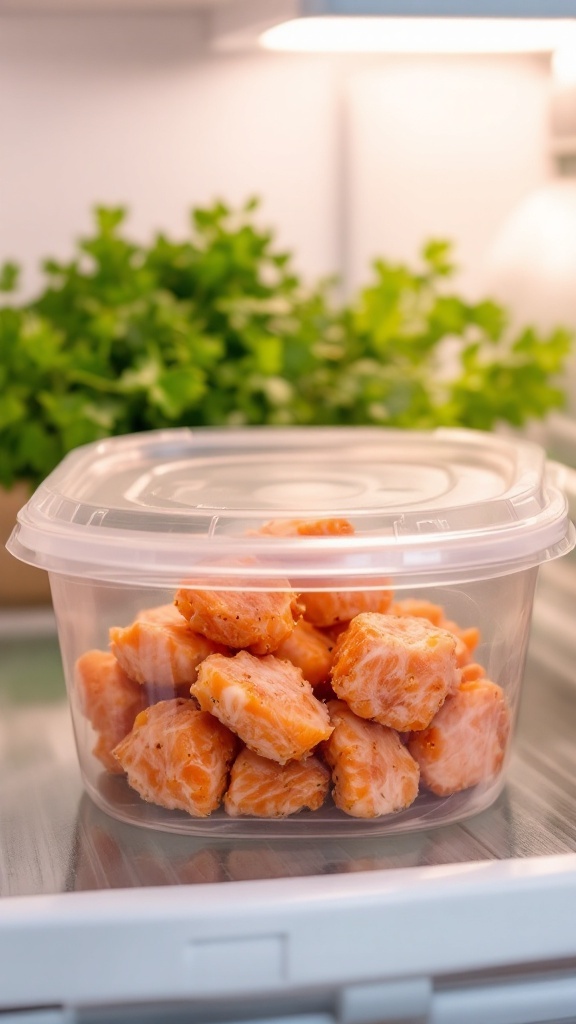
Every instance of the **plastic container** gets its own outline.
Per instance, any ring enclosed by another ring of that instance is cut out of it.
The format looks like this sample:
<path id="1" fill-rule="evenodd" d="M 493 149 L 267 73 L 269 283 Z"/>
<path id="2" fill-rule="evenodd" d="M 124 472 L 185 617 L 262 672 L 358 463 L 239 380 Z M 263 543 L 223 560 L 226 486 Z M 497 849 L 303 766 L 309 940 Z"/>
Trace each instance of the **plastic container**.
<path id="1" fill-rule="evenodd" d="M 251 428 L 179 430 L 119 437 L 75 450 L 42 484 L 22 511 L 7 547 L 19 560 L 48 569 L 81 769 L 86 790 L 99 807 L 121 821 L 179 833 L 270 837 L 379 834 L 419 829 L 460 820 L 491 805 L 503 787 L 518 705 L 539 564 L 569 552 L 575 542 L 561 483 L 562 470 L 535 444 L 478 432 L 445 429 L 432 432 L 355 428 Z"/>

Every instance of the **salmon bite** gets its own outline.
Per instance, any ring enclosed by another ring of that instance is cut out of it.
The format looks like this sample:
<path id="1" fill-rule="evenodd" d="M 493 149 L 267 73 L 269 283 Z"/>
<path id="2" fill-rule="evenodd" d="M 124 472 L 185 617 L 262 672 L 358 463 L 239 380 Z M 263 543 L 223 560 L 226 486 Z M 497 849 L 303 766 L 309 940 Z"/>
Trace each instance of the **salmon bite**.
<path id="1" fill-rule="evenodd" d="M 290 592 L 288 581 L 283 581 L 288 592 L 262 592 L 210 591 L 198 589 L 183 588 L 176 593 L 175 602 L 177 608 L 193 630 L 209 639 L 236 649 L 249 649 L 251 653 L 261 655 L 271 653 L 291 634 L 296 622 L 294 612 L 298 616 L 295 594 Z"/>
<path id="2" fill-rule="evenodd" d="M 332 684 L 336 693 L 361 718 L 372 719 L 398 731 L 413 731 L 425 728 L 442 705 L 448 693 L 456 687 L 458 680 L 455 636 L 421 618 L 408 616 L 399 617 L 366 613 L 357 616 L 340 639 L 332 673 Z"/>
<path id="3" fill-rule="evenodd" d="M 198 710 L 193 701 L 178 698 L 159 702 L 139 714 L 131 731 L 114 750 L 115 757 L 126 772 L 129 783 L 144 800 L 171 809 L 180 809 L 193 816 L 204 817 L 213 812 L 219 805 L 227 785 L 228 771 L 237 747 L 236 737 L 212 716 Z"/>
<path id="4" fill-rule="evenodd" d="M 305 809 L 312 811 L 318 810 L 324 803 L 330 787 L 330 772 L 318 757 L 311 756 L 300 761 L 291 761 L 283 765 L 260 756 L 247 748 L 238 755 L 231 770 L 230 783 L 224 799 L 225 810 L 230 816 L 248 815 L 263 818 L 285 817 Z"/>
<path id="5" fill-rule="evenodd" d="M 314 695 L 311 685 L 305 680 L 300 669 L 290 663 L 269 655 L 258 658 L 241 650 L 232 659 L 216 655 L 207 658 L 200 668 L 197 681 L 190 690 L 203 709 L 209 711 L 235 732 L 255 752 L 282 764 L 308 756 L 318 743 L 327 738 L 332 730 L 327 709 Z"/>

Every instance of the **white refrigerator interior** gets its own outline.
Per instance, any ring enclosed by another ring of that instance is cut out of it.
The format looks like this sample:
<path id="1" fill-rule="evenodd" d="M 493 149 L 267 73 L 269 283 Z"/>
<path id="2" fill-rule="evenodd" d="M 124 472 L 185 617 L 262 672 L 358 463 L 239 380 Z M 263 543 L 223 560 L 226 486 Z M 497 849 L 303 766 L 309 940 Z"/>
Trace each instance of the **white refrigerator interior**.
<path id="1" fill-rule="evenodd" d="M 15 14 L 2 17 L 0 40 L 0 101 L 3 125 L 1 219 L 3 251 L 27 266 L 27 287 L 33 292 L 39 259 L 47 254 L 66 257 L 72 240 L 87 229 L 90 208 L 95 202 L 129 205 L 133 230 L 144 239 L 154 230 L 186 231 L 188 208 L 220 197 L 237 204 L 253 194 L 262 196 L 262 219 L 278 230 L 280 243 L 294 249 L 299 267 L 309 276 L 345 271 L 349 287 L 366 282 L 374 256 L 417 261 L 420 245 L 430 235 L 454 241 L 462 281 L 470 291 L 482 290 L 482 266 L 493 238 L 514 207 L 552 175 L 553 165 L 549 147 L 551 74 L 548 54 L 413 57 L 376 55 L 340 56 L 246 52 L 212 55 L 203 47 L 202 21 L 195 11 L 164 14 Z"/>

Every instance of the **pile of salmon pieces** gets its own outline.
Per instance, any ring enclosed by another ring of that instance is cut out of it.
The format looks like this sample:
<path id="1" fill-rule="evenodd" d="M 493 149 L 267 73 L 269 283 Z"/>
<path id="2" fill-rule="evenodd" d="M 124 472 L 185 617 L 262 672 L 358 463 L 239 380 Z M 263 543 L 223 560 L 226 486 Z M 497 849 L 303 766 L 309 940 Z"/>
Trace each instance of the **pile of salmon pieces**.
<path id="1" fill-rule="evenodd" d="M 92 752 L 110 773 L 125 773 L 128 783 L 146 802 L 205 818 L 222 805 L 227 815 L 275 818 L 321 808 L 330 793 L 335 806 L 354 818 L 376 818 L 410 807 L 422 787 L 442 798 L 493 778 L 502 766 L 510 729 L 510 713 L 503 691 L 472 658 L 480 633 L 447 620 L 441 606 L 419 599 L 395 600 L 391 589 L 342 592 L 294 593 L 286 579 L 273 591 L 202 590 L 184 586 L 176 593 L 174 603 L 142 611 L 130 625 L 110 629 L 110 650 L 87 650 L 75 665 L 75 694 L 81 711 L 98 736 Z M 351 533 L 353 528 L 344 520 L 267 524 L 262 533 L 291 535 Z"/>

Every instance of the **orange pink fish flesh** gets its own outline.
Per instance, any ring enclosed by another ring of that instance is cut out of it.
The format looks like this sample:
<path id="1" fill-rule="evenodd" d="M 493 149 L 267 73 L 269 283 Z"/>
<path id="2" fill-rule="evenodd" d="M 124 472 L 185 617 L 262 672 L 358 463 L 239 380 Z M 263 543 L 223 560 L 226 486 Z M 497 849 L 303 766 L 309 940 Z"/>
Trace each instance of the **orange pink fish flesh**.
<path id="1" fill-rule="evenodd" d="M 400 740 L 396 732 L 377 723 L 364 720 L 355 715 L 345 702 L 337 700 L 328 703 L 331 720 L 335 727 L 331 737 L 322 746 L 323 755 L 331 767 L 334 784 L 333 798 L 336 806 L 353 817 L 372 818 L 402 810 L 412 804 L 418 794 L 419 766 Z"/>
<path id="2" fill-rule="evenodd" d="M 448 693 L 456 688 L 459 679 L 455 654 L 456 642 L 454 636 L 423 619 L 366 613 L 357 616 L 339 640 L 332 670 L 332 685 L 338 697 L 346 701 L 352 710 L 362 718 L 371 719 L 399 731 L 412 731 L 426 728 L 443 703 Z"/>
<path id="3" fill-rule="evenodd" d="M 476 627 L 461 628 L 457 623 L 444 619 L 441 624 L 442 627 L 452 633 L 456 638 L 456 654 L 458 666 L 462 667 L 470 663 L 472 654 L 480 640 L 480 630 Z"/>
<path id="4" fill-rule="evenodd" d="M 129 784 L 146 801 L 166 808 L 182 810 L 195 817 L 205 817 L 218 808 L 227 785 L 229 768 L 237 749 L 237 741 L 230 731 L 211 715 L 197 709 L 193 701 L 182 698 L 176 698 L 166 701 L 162 701 L 144 710 L 137 716 L 132 730 L 115 749 L 114 753 L 127 775 Z"/>
<path id="5" fill-rule="evenodd" d="M 75 691 L 81 711 L 88 718 L 98 735 L 93 753 L 109 771 L 115 774 L 121 774 L 122 770 L 112 751 L 131 729 L 136 716 L 143 706 L 143 694 L 139 685 L 127 676 L 111 653 L 98 650 L 89 650 L 78 659 L 75 666 L 74 681 Z"/>
<path id="6" fill-rule="evenodd" d="M 277 658 L 287 660 L 301 669 L 304 677 L 315 689 L 328 680 L 333 659 L 334 643 L 331 638 L 302 619 L 296 625 L 292 633 L 280 645 L 274 653 Z"/>
<path id="7" fill-rule="evenodd" d="M 193 630 L 214 641 L 235 648 L 247 648 L 254 654 L 266 654 L 274 651 L 292 631 L 299 613 L 295 593 L 289 589 L 289 584 L 285 580 L 286 590 L 269 592 L 220 590 L 213 591 L 182 588 L 176 594 L 175 602 L 178 610 Z"/>
<path id="8" fill-rule="evenodd" d="M 172 688 L 182 685 L 189 687 L 196 677 L 198 664 L 210 654 L 224 651 L 223 647 L 192 631 L 181 618 L 175 623 L 138 619 L 126 628 L 112 627 L 109 632 L 111 650 L 126 673 L 139 683 L 159 687 Z"/>
<path id="9" fill-rule="evenodd" d="M 257 657 L 241 650 L 235 657 L 225 657 L 218 654 L 210 656 L 200 666 L 197 680 L 190 689 L 203 711 L 209 711 L 241 738 L 245 744 L 257 753 L 281 764 L 306 757 L 318 743 L 328 737 L 332 730 L 327 709 L 314 695 L 312 688 L 297 667 L 272 655 Z"/>
<path id="10" fill-rule="evenodd" d="M 482 679 L 486 678 L 486 671 L 482 665 L 474 662 L 470 662 L 460 669 L 460 683 L 471 681 L 477 679 Z"/>
<path id="11" fill-rule="evenodd" d="M 487 679 L 477 678 L 462 683 L 454 694 L 449 697 L 428 728 L 421 732 L 413 734 L 408 743 L 408 749 L 420 765 L 422 781 L 435 795 L 446 796 L 495 777 L 502 765 L 510 730 L 510 715 L 502 688 Z"/>
<path id="12" fill-rule="evenodd" d="M 160 625 L 182 625 L 182 618 L 173 602 L 159 606 L 155 606 L 151 608 L 143 609 L 135 616 L 136 620 L 146 622 L 151 622 Z"/>
<path id="13" fill-rule="evenodd" d="M 331 627 L 343 622 L 348 622 L 359 614 L 368 612 L 385 613 L 388 609 L 392 600 L 392 591 L 386 589 L 371 591 L 343 591 L 302 593 L 300 600 L 304 607 L 304 618 L 317 627 L 324 628 Z"/>
<path id="14" fill-rule="evenodd" d="M 452 633 L 456 638 L 456 657 L 458 665 L 462 666 L 470 662 L 472 653 L 480 639 L 480 630 L 475 627 L 462 628 L 455 622 L 446 618 L 443 607 L 421 598 L 408 598 L 396 601 L 390 606 L 389 613 L 401 616 L 408 616 L 424 618 L 433 624 Z"/>
<path id="15" fill-rule="evenodd" d="M 251 815 L 263 818 L 275 818 L 288 816 L 306 808 L 313 811 L 321 807 L 326 797 L 330 781 L 330 772 L 318 758 L 312 756 L 300 761 L 291 761 L 284 765 L 264 758 L 245 747 L 232 766 L 229 787 L 224 799 L 224 806 L 227 813 L 232 816 Z"/>
<path id="16" fill-rule="evenodd" d="M 439 605 L 425 599 L 417 598 L 404 598 L 393 602 L 390 607 L 389 614 L 401 616 L 417 617 L 426 619 L 436 626 L 440 626 L 444 615 L 444 609 Z"/>
<path id="17" fill-rule="evenodd" d="M 266 523 L 258 530 L 259 534 L 277 536 L 337 536 L 354 534 L 354 528 L 348 520 L 341 518 L 327 518 L 318 520 L 303 520 L 299 519 L 285 520 L 272 520 Z"/>

